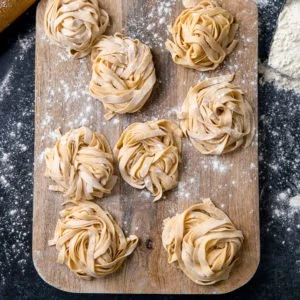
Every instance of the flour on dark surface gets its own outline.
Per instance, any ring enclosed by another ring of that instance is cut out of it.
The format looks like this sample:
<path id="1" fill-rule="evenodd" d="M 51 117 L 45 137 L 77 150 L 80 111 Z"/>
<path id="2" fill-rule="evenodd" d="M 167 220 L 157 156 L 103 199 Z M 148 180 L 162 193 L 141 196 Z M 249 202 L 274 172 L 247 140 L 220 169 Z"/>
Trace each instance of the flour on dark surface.
<path id="1" fill-rule="evenodd" d="M 278 253 L 283 252 L 287 258 L 285 263 L 290 266 L 290 271 L 296 279 L 300 271 L 300 245 L 299 241 L 300 227 L 300 207 L 295 204 L 295 200 L 300 194 L 300 131 L 299 127 L 300 99 L 300 95 L 290 91 L 288 92 L 278 88 L 278 85 L 265 81 L 262 74 L 260 78 L 259 104 L 260 112 L 259 126 L 260 130 L 259 134 L 260 150 L 260 207 L 261 211 L 262 253 L 262 259 L 269 259 L 278 260 Z M 259 12 L 262 17 L 260 27 L 260 61 L 267 61 L 271 43 L 276 26 L 277 19 L 284 1 L 269 1 L 264 9 Z M 267 274 L 270 270 L 264 269 Z"/>
<path id="2" fill-rule="evenodd" d="M 1 243 L 0 260 L 0 286 L 8 284 L 7 279 L 18 274 L 25 274 L 26 269 L 30 263 L 31 241 L 32 186 L 33 140 L 34 129 L 33 124 L 34 105 L 33 92 L 34 88 L 33 81 L 28 86 L 28 82 L 23 79 L 26 68 L 32 68 L 34 62 L 32 57 L 28 59 L 28 54 L 34 50 L 35 44 L 35 30 L 32 28 L 24 33 L 19 34 L 15 40 L 10 44 L 10 52 L 6 59 L 6 64 L 1 63 L 1 67 L 6 69 L 6 73 L 1 72 L 0 83 L 0 115 L 1 121 L 0 134 L 1 138 L 0 149 L 0 204 L 1 208 L 0 223 L 0 239 Z"/>
<path id="3" fill-rule="evenodd" d="M 256 4 L 257 2 L 258 7 L 262 8 L 263 7 L 267 6 L 272 0 L 255 0 Z"/>
<path id="4" fill-rule="evenodd" d="M 300 2 L 297 0 L 288 0 L 285 5 L 280 15 L 277 24 L 277 28 L 273 40 L 268 59 L 260 63 L 261 83 L 272 82 L 278 90 L 292 91 L 300 95 L 300 83 L 299 79 L 300 61 L 299 49 L 300 43 Z"/>

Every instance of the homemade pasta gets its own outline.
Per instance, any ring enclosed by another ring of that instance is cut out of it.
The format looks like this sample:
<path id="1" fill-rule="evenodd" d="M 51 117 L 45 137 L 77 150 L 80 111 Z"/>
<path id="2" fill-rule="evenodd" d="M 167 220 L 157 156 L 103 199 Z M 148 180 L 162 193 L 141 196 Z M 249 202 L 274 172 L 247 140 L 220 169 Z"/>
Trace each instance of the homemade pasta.
<path id="1" fill-rule="evenodd" d="M 225 57 L 233 51 L 237 44 L 235 36 L 238 29 L 238 25 L 231 13 L 221 7 L 216 1 L 210 0 L 193 1 L 189 0 L 185 4 L 188 8 L 183 11 L 178 17 L 173 25 L 169 30 L 172 35 L 173 41 L 167 39 L 166 46 L 172 56 L 173 61 L 177 64 L 200 71 L 205 71 L 214 70 L 224 61 Z"/>
<path id="2" fill-rule="evenodd" d="M 117 32 L 114 36 L 102 36 L 93 49 L 92 54 L 93 70 L 92 77 L 89 88 L 91 95 L 102 102 L 106 111 L 105 118 L 108 120 L 112 118 L 117 114 L 133 113 L 139 111 L 144 105 L 150 96 L 154 85 L 156 81 L 155 71 L 150 48 L 136 39 L 134 40 Z"/>
<path id="3" fill-rule="evenodd" d="M 46 171 L 45 175 L 53 180 L 56 184 L 48 186 L 50 190 L 63 192 L 66 197 L 76 201 L 85 200 L 92 200 L 96 198 L 102 198 L 105 194 L 109 194 L 116 183 L 117 177 L 113 174 L 114 170 L 113 163 L 113 156 L 109 145 L 105 137 L 101 134 L 92 131 L 84 126 L 70 131 L 58 139 L 54 148 L 46 149 L 45 157 L 46 163 Z"/>
<path id="4" fill-rule="evenodd" d="M 163 192 L 174 188 L 178 183 L 178 166 L 181 161 L 181 144 L 182 132 L 176 124 L 166 120 L 152 121 L 144 123 L 135 123 L 130 125 L 122 134 L 115 147 L 114 152 L 119 162 L 119 168 L 121 175 L 126 182 L 137 189 L 148 189 L 154 197 L 154 201 L 161 199 Z"/>
<path id="5" fill-rule="evenodd" d="M 244 99 L 243 92 L 231 83 L 235 75 L 228 75 L 214 78 L 211 78 L 201 82 L 194 87 L 190 89 L 184 102 L 182 107 L 182 111 L 179 115 L 181 128 L 186 136 L 188 136 L 195 148 L 203 154 L 219 155 L 233 151 L 242 146 L 246 148 L 251 144 L 255 131 L 253 110 L 249 103 Z"/>
<path id="6" fill-rule="evenodd" d="M 222 280 L 228 279 L 231 270 L 238 258 L 239 251 L 243 242 L 243 236 L 242 232 L 236 229 L 226 214 L 219 209 L 208 199 L 202 201 L 202 203 L 194 205 L 186 210 L 182 213 L 171 218 L 164 220 L 164 226 L 162 236 L 163 245 L 168 254 L 168 262 L 177 266 L 193 281 L 200 285 L 211 285 Z"/>
<path id="7" fill-rule="evenodd" d="M 75 58 L 80 58 L 89 54 L 97 38 L 106 31 L 109 21 L 109 17 L 105 10 L 101 9 L 98 0 L 48 0 L 44 21 L 45 30 L 49 38 L 60 46 L 68 50 L 69 54 Z"/>
<path id="8" fill-rule="evenodd" d="M 136 247 L 139 239 L 134 235 L 126 237 L 121 229 L 109 213 L 101 208 L 96 204 L 89 201 L 84 201 L 76 205 L 62 210 L 55 231 L 53 240 L 49 241 L 50 246 L 55 245 L 58 252 L 58 263 L 67 265 L 71 271 L 75 273 L 80 278 L 88 280 L 106 276 L 116 271 L 120 268 L 127 257 L 132 254 Z"/>

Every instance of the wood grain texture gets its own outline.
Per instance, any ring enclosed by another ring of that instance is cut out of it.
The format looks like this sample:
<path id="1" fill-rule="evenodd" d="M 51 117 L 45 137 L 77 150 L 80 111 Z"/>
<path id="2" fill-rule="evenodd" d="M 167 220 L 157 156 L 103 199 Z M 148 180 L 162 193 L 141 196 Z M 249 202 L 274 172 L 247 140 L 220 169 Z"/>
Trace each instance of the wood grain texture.
<path id="1" fill-rule="evenodd" d="M 150 13 L 160 1 L 116 0 L 103 0 L 102 4 L 111 17 L 110 34 L 118 30 L 138 38 L 152 46 L 158 80 L 151 97 L 141 112 L 132 115 L 118 116 L 110 121 L 104 121 L 102 105 L 88 95 L 87 87 L 91 76 L 91 59 L 73 60 L 67 58 L 64 51 L 49 42 L 45 35 L 43 27 L 43 18 L 46 0 L 40 2 L 37 12 L 36 57 L 35 167 L 34 183 L 33 250 L 33 260 L 39 274 L 48 283 L 60 289 L 73 292 L 108 293 L 217 294 L 229 292 L 245 284 L 254 274 L 258 266 L 260 249 L 259 234 L 258 171 L 257 135 L 251 147 L 220 157 L 209 157 L 199 154 L 191 145 L 187 139 L 184 140 L 183 161 L 180 172 L 180 182 L 179 187 L 165 194 L 165 199 L 156 203 L 152 202 L 147 192 L 137 190 L 131 187 L 120 178 L 111 195 L 97 202 L 104 208 L 110 211 L 127 234 L 136 234 L 141 240 L 135 252 L 118 272 L 104 279 L 89 281 L 80 280 L 65 267 L 56 263 L 57 254 L 54 247 L 48 247 L 47 242 L 52 237 L 63 199 L 61 194 L 48 191 L 49 180 L 44 177 L 45 166 L 42 155 L 45 148 L 54 146 L 53 131 L 60 126 L 63 133 L 82 124 L 105 134 L 113 147 L 124 129 L 132 122 L 166 118 L 177 122 L 176 111 L 180 108 L 190 86 L 194 86 L 204 76 L 212 76 L 236 72 L 235 83 L 243 89 L 257 116 L 257 8 L 253 2 L 244 0 L 223 0 L 222 5 L 234 14 L 240 25 L 239 36 L 239 44 L 235 51 L 217 71 L 204 74 L 175 65 L 172 61 L 169 53 L 159 46 L 154 32 L 142 29 L 150 24 L 156 28 L 159 37 L 167 39 L 166 25 L 172 22 L 183 8 L 180 1 L 169 1 L 171 13 L 166 16 L 166 24 L 159 25 L 160 16 Z M 161 236 L 163 220 L 208 197 L 228 214 L 236 226 L 243 231 L 245 238 L 240 260 L 236 264 L 228 280 L 212 286 L 199 286 L 192 282 L 180 271 L 167 263 L 167 254 L 162 247 Z"/>
<path id="2" fill-rule="evenodd" d="M 23 13 L 37 0 L 1 0 L 0 3 L 0 32 L 1 32 L 7 27 Z"/>

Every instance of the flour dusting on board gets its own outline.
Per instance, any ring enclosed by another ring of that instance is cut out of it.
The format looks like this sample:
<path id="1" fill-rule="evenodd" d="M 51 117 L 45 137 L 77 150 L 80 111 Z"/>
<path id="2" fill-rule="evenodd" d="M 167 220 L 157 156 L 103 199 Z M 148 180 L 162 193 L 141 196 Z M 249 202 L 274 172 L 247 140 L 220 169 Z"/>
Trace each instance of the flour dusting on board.
<path id="1" fill-rule="evenodd" d="M 137 38 L 152 48 L 160 48 L 164 52 L 165 48 L 164 44 L 168 36 L 168 31 L 167 26 L 173 21 L 171 18 L 174 7 L 176 3 L 176 0 L 159 0 L 161 1 L 146 2 L 138 8 L 141 12 L 144 11 L 150 12 L 141 18 L 141 14 L 134 11 L 132 15 L 128 19 L 127 30 L 126 35 L 127 35 L 133 38 Z M 163 36 L 158 33 L 161 28 L 165 28 Z M 151 8 L 145 9 L 144 6 L 150 6 Z"/>
<path id="2" fill-rule="evenodd" d="M 57 82 L 53 79 L 49 79 L 49 88 L 47 88 L 46 115 L 41 125 L 44 130 L 42 138 L 43 145 L 50 146 L 54 144 L 55 140 L 54 130 L 61 124 L 55 124 L 52 115 L 59 107 L 65 110 L 73 107 L 68 104 L 82 102 L 82 110 L 74 111 L 70 109 L 65 121 L 61 119 L 61 123 L 68 129 L 75 128 L 81 125 L 88 126 L 93 123 L 93 113 L 89 113 L 96 100 L 91 98 L 88 92 L 88 86 L 82 81 L 76 80 L 77 85 L 75 89 L 67 80 L 62 79 Z M 150 46 L 154 51 L 155 58 L 159 58 L 158 52 L 165 51 L 165 42 L 169 35 L 167 27 L 175 20 L 176 16 L 175 12 L 176 4 L 176 0 L 163 0 L 149 4 L 147 1 L 144 5 L 148 8 L 137 6 L 134 10 L 130 11 L 131 15 L 128 18 L 125 34 L 133 38 L 138 38 L 143 42 Z M 133 115 L 133 120 L 142 121 L 156 120 L 164 118 L 168 118 L 178 123 L 177 115 L 181 110 L 181 106 L 168 106 L 168 104 L 163 106 L 154 99 L 150 99 L 145 108 Z M 228 69 L 233 73 L 238 72 L 239 68 L 237 61 L 241 61 L 241 56 L 247 54 L 253 41 L 249 36 L 243 35 L 239 32 L 238 38 L 245 46 L 243 51 L 236 51 L 226 59 L 225 63 L 216 71 L 216 75 L 223 75 L 224 69 Z M 232 163 L 227 163 L 225 158 L 205 158 L 200 161 L 201 167 L 206 170 L 211 170 L 219 176 L 226 176 L 234 167 Z M 191 193 L 191 189 L 196 188 L 195 182 L 199 175 L 194 173 L 194 167 L 187 164 L 189 158 L 184 158 L 184 162 L 183 166 L 188 174 L 194 181 L 188 181 L 184 184 L 180 184 L 175 192 L 178 197 L 189 198 Z M 169 78 L 158 78 L 157 87 L 159 91 L 161 99 L 168 99 L 169 95 L 166 92 L 166 86 L 169 86 Z M 206 79 L 209 75 L 203 72 L 199 72 L 193 82 L 186 80 L 181 83 L 185 90 L 202 80 Z M 56 47 L 57 55 L 59 59 L 56 60 L 57 66 L 66 65 L 70 58 L 69 58 L 64 50 Z M 80 64 L 78 79 L 85 77 L 90 76 L 90 70 L 86 68 L 86 59 L 76 63 Z M 254 163 L 248 165 L 245 170 L 241 175 L 241 181 L 248 177 L 251 172 L 256 173 L 257 165 Z M 105 127 L 118 125 L 120 119 L 124 116 L 118 116 L 110 121 L 102 121 L 102 126 Z M 236 188 L 238 178 L 234 178 L 226 185 L 218 186 L 219 190 L 232 187 Z M 245 86 L 254 73 L 244 72 L 241 84 Z M 42 164 L 44 153 L 42 152 L 39 156 L 38 162 Z M 187 140 L 185 140 L 189 151 L 195 151 L 191 146 Z M 149 199 L 144 192 L 141 196 L 144 199 Z M 250 85 L 256 85 L 257 81 L 251 81 Z M 147 15 L 141 17 L 144 11 L 148 11 Z M 168 61 L 172 60 L 168 55 Z M 46 38 L 43 42 L 48 42 Z M 113 139 L 113 144 L 117 141 Z M 258 146 L 254 142 L 253 146 Z M 254 176 L 252 180 L 257 180 Z M 209 195 L 200 195 L 206 197 Z"/>
<path id="3" fill-rule="evenodd" d="M 10 240 L 14 240 L 13 243 L 5 241 L 2 245 L 2 254 L 0 262 L 0 284 L 5 284 L 5 275 L 12 271 L 23 273 L 30 260 L 30 228 L 28 221 L 31 215 L 32 205 L 32 196 L 30 192 L 32 185 L 32 173 L 19 168 L 23 165 L 30 170 L 32 165 L 33 125 L 32 120 L 34 115 L 33 96 L 28 97 L 28 89 L 33 90 L 34 86 L 24 86 L 21 79 L 18 90 L 13 91 L 12 83 L 18 73 L 22 71 L 12 62 L 10 67 L 0 85 L 0 103 L 5 107 L 12 94 L 22 101 L 24 109 L 22 113 L 22 119 L 18 120 L 10 118 L 8 134 L 8 139 L 1 142 L 0 149 L 0 188 L 4 195 L 0 197 L 0 204 L 4 208 L 3 213 L 0 217 L 1 226 L 0 231 L 0 238 L 9 233 Z M 282 105 L 289 105 L 289 118 L 294 119 L 300 114 L 298 102 L 288 98 L 283 100 L 280 95 L 273 99 L 267 113 L 262 115 L 260 121 L 270 140 L 274 140 L 278 145 L 278 155 L 274 161 L 269 161 L 268 157 L 261 156 L 260 164 L 268 170 L 268 174 L 277 174 L 286 168 L 299 172 L 299 136 L 294 136 L 287 126 L 284 136 L 280 136 L 281 130 L 271 122 L 277 113 L 281 119 L 285 119 L 281 111 Z M 265 210 L 271 213 L 272 219 L 267 229 L 271 231 L 273 223 L 278 223 L 286 227 L 287 236 L 281 243 L 293 244 L 290 234 L 300 230 L 299 219 L 299 209 L 300 187 L 296 182 L 293 189 L 284 189 L 273 197 L 272 202 Z M 153 7 L 153 12 L 157 14 L 157 22 L 150 21 L 147 25 L 148 16 L 141 22 L 134 15 L 128 26 L 132 35 L 138 37 L 152 47 L 161 47 L 164 43 L 167 33 L 163 37 L 154 36 L 159 26 L 165 27 L 170 23 L 175 1 L 159 1 L 165 4 L 166 14 L 158 17 L 159 11 L 163 9 L 157 2 Z M 69 86 L 62 80 L 57 87 L 51 88 L 49 82 L 47 107 L 53 111 L 60 99 L 65 98 L 71 102 L 79 98 L 78 89 L 86 93 L 86 85 L 79 83 L 79 87 L 74 88 Z M 24 58 L 28 51 L 34 52 L 34 31 L 20 37 L 12 51 L 17 53 L 14 59 L 16 63 L 22 61 L 24 67 L 32 68 L 34 60 L 27 62 Z M 84 110 L 77 115 L 73 111 L 74 120 L 67 125 L 71 127 L 77 127 L 83 124 L 88 126 L 90 122 L 89 116 L 92 109 L 91 101 L 96 101 L 85 94 L 87 101 L 84 106 Z M 222 177 L 232 166 L 224 161 L 212 160 L 207 163 L 202 163 L 209 169 L 214 168 L 217 175 Z M 42 125 L 46 128 L 50 128 L 49 132 L 42 137 L 48 143 L 54 143 L 55 139 L 54 129 L 58 126 L 52 122 L 54 120 L 49 112 Z M 189 180 L 179 186 L 177 191 L 188 198 L 190 188 L 196 185 L 195 174 L 191 174 Z M 273 0 L 256 0 L 263 15 L 269 15 Z M 66 62 L 69 58 L 64 51 L 58 51 L 59 60 Z M 141 191 L 141 198 L 145 201 L 151 201 L 151 195 L 146 191 Z M 175 119 L 179 107 L 169 111 L 168 117 Z M 295 157 L 294 161 L 287 160 L 288 151 L 294 151 Z M 139 27 L 139 23 L 145 25 L 148 34 L 144 34 L 143 26 Z M 234 177 L 228 184 L 237 185 Z M 251 164 L 248 169 L 256 169 L 257 165 Z M 268 23 L 266 27 L 271 28 L 274 23 Z M 117 117 L 113 122 L 116 126 L 119 120 Z M 264 144 L 262 143 L 260 151 L 264 151 Z M 43 162 L 43 152 L 39 161 Z M 224 204 L 220 204 L 221 209 L 225 209 Z M 22 159 L 22 165 L 17 159 Z M 199 80 L 203 79 L 199 73 Z M 191 85 L 185 81 L 184 85 Z M 170 213 L 175 214 L 177 209 Z M 1 130 L 7 130 L 4 126 Z M 271 186 L 272 190 L 277 187 Z M 229 194 L 229 198 L 233 196 Z"/>

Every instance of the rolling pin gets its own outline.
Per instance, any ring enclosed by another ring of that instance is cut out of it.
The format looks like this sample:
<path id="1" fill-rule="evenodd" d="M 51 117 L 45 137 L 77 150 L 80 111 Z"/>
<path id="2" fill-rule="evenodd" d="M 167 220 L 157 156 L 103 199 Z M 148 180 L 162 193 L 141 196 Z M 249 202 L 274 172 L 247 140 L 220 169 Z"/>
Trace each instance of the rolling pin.
<path id="1" fill-rule="evenodd" d="M 0 32 L 1 32 L 7 27 L 17 18 L 31 6 L 36 0 L 0 0 Z"/>

